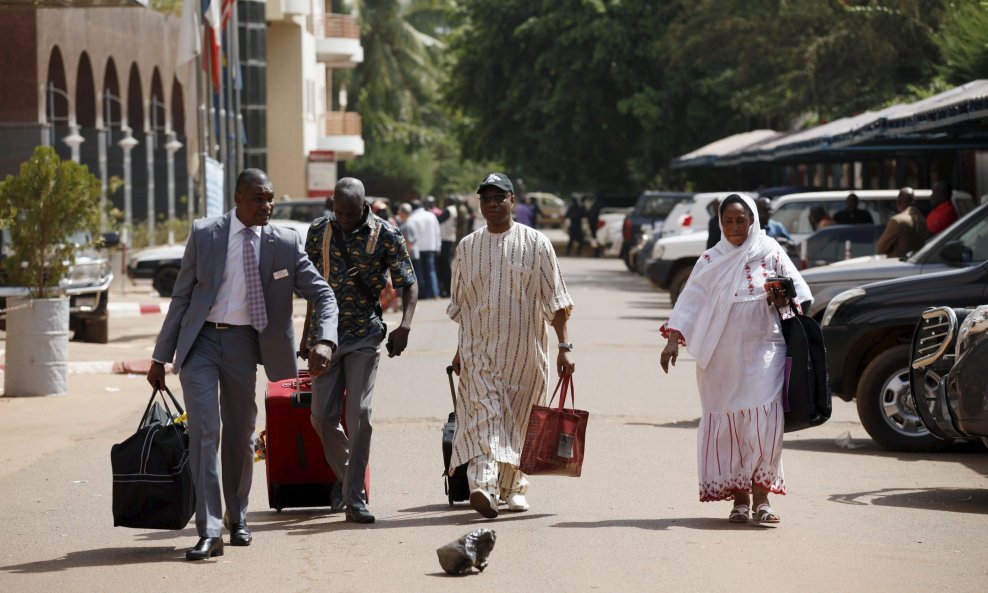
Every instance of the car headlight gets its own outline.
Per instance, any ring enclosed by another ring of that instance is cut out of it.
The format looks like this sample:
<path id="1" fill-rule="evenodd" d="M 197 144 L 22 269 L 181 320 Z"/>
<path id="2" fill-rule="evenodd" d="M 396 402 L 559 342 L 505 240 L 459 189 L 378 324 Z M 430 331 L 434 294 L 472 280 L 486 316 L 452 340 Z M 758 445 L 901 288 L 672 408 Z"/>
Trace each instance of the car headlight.
<path id="1" fill-rule="evenodd" d="M 652 260 L 661 260 L 664 253 L 664 245 L 660 244 L 661 243 L 656 243 L 653 249 L 652 254 Z"/>
<path id="2" fill-rule="evenodd" d="M 959 359 L 963 351 L 970 345 L 969 340 L 973 341 L 977 337 L 988 330 L 988 306 L 982 305 L 977 308 L 966 317 L 959 330 L 956 344 L 955 356 Z"/>
<path id="3" fill-rule="evenodd" d="M 842 305 L 857 300 L 866 294 L 864 290 L 860 288 L 855 288 L 840 293 L 831 300 L 826 309 L 823 317 L 821 325 L 826 326 L 830 325 L 838 310 Z"/>
<path id="4" fill-rule="evenodd" d="M 102 276 L 102 266 L 100 262 L 86 262 L 88 263 L 77 264 L 71 267 L 68 277 L 69 284 L 74 285 L 78 285 L 95 284 L 99 282 Z"/>

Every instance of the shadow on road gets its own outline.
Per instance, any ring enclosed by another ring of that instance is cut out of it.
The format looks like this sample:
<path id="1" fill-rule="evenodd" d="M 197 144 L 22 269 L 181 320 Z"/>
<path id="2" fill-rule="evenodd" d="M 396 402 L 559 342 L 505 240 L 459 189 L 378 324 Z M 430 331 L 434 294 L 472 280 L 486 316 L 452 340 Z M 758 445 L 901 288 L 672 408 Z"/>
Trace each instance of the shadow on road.
<path id="1" fill-rule="evenodd" d="M 946 488 L 885 488 L 880 490 L 830 495 L 828 501 L 852 505 L 869 505 L 975 514 L 988 515 L 988 489 Z"/>
<path id="2" fill-rule="evenodd" d="M 22 574 L 33 574 L 65 571 L 74 568 L 109 566 L 119 566 L 133 564 L 137 564 L 185 561 L 185 550 L 171 547 L 115 547 L 71 552 L 60 558 L 0 567 L 0 571 Z"/>
<path id="3" fill-rule="evenodd" d="M 606 286 L 611 289 L 627 292 L 661 295 L 668 299 L 667 293 L 661 292 L 652 286 L 647 279 L 633 272 L 628 271 L 623 268 L 619 270 L 594 270 L 592 275 L 576 274 L 566 275 L 566 284 L 571 287 L 580 286 Z"/>
<path id="4" fill-rule="evenodd" d="M 621 519 L 585 522 L 569 522 L 557 523 L 551 527 L 592 529 L 613 527 L 622 528 L 633 528 L 651 530 L 665 530 L 675 527 L 681 527 L 691 529 L 716 531 L 749 528 L 752 524 L 736 524 L 728 522 L 725 518 L 714 518 L 678 518 L 656 519 Z"/>
<path id="5" fill-rule="evenodd" d="M 658 424 L 659 423 L 637 422 L 628 422 L 624 425 L 633 426 L 648 426 L 658 428 L 683 428 L 694 429 L 699 427 L 700 419 L 696 418 L 697 419 L 685 420 L 680 420 Z"/>

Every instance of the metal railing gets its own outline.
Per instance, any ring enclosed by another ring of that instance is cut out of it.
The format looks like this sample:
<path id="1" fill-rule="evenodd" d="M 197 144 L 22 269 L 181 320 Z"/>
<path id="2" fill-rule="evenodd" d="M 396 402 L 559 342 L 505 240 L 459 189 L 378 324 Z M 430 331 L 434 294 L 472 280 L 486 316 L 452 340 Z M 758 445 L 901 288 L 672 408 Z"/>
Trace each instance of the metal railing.
<path id="1" fill-rule="evenodd" d="M 324 15 L 322 31 L 313 31 L 317 35 L 321 32 L 323 37 L 328 38 L 343 38 L 360 39 L 360 34 L 359 21 L 354 17 L 349 15 L 335 14 L 330 14 Z M 318 20 L 315 20 L 315 27 L 319 26 Z"/>
<path id="2" fill-rule="evenodd" d="M 322 114 L 322 118 L 324 121 L 324 131 L 326 136 L 361 136 L 361 118 L 359 113 L 353 112 L 327 112 Z"/>

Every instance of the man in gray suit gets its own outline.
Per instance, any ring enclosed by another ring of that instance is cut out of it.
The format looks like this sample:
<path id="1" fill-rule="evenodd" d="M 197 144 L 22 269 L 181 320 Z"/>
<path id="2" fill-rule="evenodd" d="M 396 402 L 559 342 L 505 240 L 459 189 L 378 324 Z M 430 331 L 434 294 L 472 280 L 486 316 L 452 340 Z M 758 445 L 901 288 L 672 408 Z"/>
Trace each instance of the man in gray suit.
<path id="1" fill-rule="evenodd" d="M 231 546 L 248 546 L 253 538 L 245 520 L 253 472 L 253 437 L 257 411 L 255 399 L 257 364 L 263 364 L 269 380 L 275 381 L 297 376 L 293 321 L 293 292 L 297 292 L 313 305 L 317 337 L 310 354 L 310 371 L 314 377 L 325 372 L 337 343 L 338 308 L 332 290 L 305 255 L 299 235 L 293 230 L 269 225 L 274 196 L 272 184 L 263 171 L 247 168 L 238 177 L 235 196 L 236 209 L 223 216 L 195 221 L 186 247 L 169 308 L 153 353 L 154 363 L 146 376 L 152 386 L 165 387 L 164 363 L 172 360 L 179 373 L 189 419 L 191 464 L 197 497 L 196 520 L 199 542 L 185 554 L 189 561 L 223 555 L 223 501 L 230 521 Z M 216 451 L 222 445 L 222 497 Z"/>

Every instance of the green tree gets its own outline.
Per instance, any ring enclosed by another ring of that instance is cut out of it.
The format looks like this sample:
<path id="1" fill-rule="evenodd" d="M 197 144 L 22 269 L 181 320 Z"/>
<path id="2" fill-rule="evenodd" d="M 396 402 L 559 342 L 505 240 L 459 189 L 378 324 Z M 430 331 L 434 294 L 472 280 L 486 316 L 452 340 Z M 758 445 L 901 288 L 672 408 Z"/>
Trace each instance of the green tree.
<path id="1" fill-rule="evenodd" d="M 641 84 L 641 77 L 651 78 L 651 64 L 641 59 L 650 53 L 650 42 L 662 34 L 662 6 L 655 3 L 594 0 L 545 0 L 536 3 L 523 0 L 474 0 L 463 3 L 464 23 L 450 39 L 451 64 L 446 99 L 464 118 L 457 132 L 467 157 L 502 160 L 528 178 L 540 177 L 549 182 L 570 187 L 623 187 L 629 184 L 628 163 L 635 153 L 635 138 L 641 134 L 638 122 L 620 103 Z"/>
<path id="2" fill-rule="evenodd" d="M 988 0 L 962 0 L 950 3 L 941 29 L 936 39 L 944 58 L 939 68 L 941 74 L 949 83 L 962 84 L 973 80 L 988 78 Z"/>
<path id="3" fill-rule="evenodd" d="M 28 287 L 33 297 L 46 298 L 54 293 L 74 260 L 76 248 L 71 236 L 81 231 L 88 231 L 91 237 L 98 232 L 100 220 L 99 210 L 100 182 L 85 166 L 71 161 L 61 161 L 52 147 L 38 146 L 30 159 L 21 165 L 19 175 L 7 177 L 0 186 L 0 227 L 6 228 L 10 234 L 8 250 L 4 263 L 7 276 L 11 285 Z"/>

